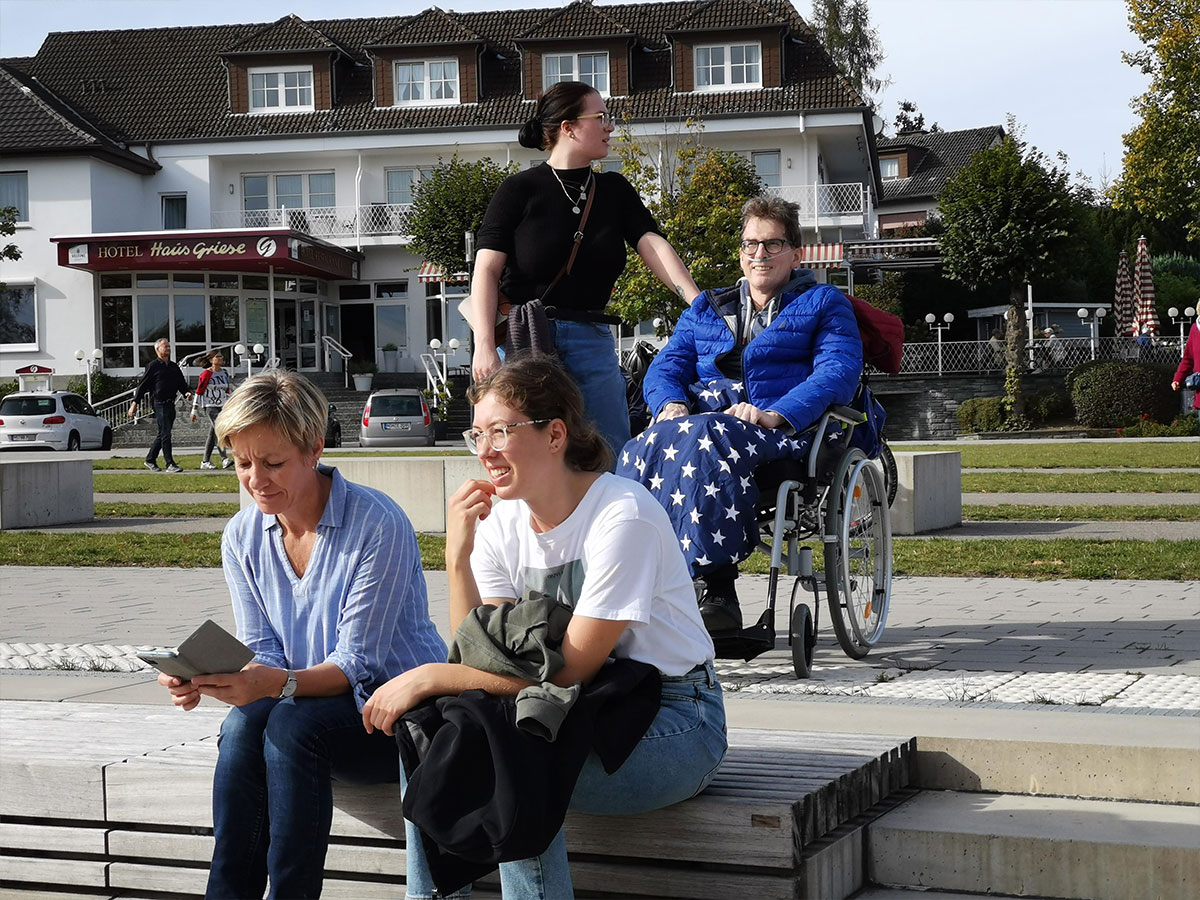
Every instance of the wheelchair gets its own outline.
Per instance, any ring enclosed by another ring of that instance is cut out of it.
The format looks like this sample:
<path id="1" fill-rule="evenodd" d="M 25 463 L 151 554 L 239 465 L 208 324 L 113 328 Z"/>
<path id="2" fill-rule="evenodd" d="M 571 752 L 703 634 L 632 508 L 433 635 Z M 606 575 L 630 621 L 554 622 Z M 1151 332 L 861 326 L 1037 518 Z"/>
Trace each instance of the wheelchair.
<path id="1" fill-rule="evenodd" d="M 793 577 L 788 612 L 788 639 L 796 678 L 810 677 L 817 635 L 823 582 L 833 631 L 842 650 L 854 660 L 866 657 L 885 629 L 891 595 L 893 565 L 889 494 L 895 496 L 895 465 L 880 433 L 855 443 L 855 429 L 871 429 L 868 413 L 848 406 L 836 406 L 827 411 L 810 432 L 813 439 L 806 460 L 778 460 L 762 466 L 755 476 L 761 490 L 758 549 L 770 556 L 767 605 L 757 622 L 736 634 L 713 636 L 717 658 L 749 660 L 775 647 L 777 598 L 781 576 Z M 812 539 L 820 542 L 824 560 L 823 576 L 814 574 Z M 864 382 L 859 397 L 868 408 L 872 400 Z M 802 598 L 802 590 L 812 593 L 812 608 Z"/>

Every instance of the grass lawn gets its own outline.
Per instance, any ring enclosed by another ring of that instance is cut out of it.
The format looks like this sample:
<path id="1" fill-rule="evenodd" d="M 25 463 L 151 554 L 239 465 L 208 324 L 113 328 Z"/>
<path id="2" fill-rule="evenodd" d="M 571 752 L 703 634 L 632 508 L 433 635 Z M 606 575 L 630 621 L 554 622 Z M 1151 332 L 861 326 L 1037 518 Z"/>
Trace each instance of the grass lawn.
<path id="1" fill-rule="evenodd" d="M 95 502 L 94 513 L 97 518 L 229 518 L 239 510 L 239 504 L 234 502 L 165 503 L 105 502 Z"/>
<path id="2" fill-rule="evenodd" d="M 1007 504 L 1000 504 L 995 506 L 963 505 L 963 521 L 1162 521 L 1175 522 L 1186 521 L 1200 521 L 1200 505 L 1171 504 L 1158 506 L 1128 505 L 1100 506 L 1042 506 Z"/>
<path id="3" fill-rule="evenodd" d="M 98 473 L 93 476 L 94 489 L 97 494 L 112 493 L 238 493 L 237 477 L 228 471 L 224 472 L 185 473 L 173 475 L 169 474 Z"/>
<path id="4" fill-rule="evenodd" d="M 894 562 L 896 575 L 1033 578 L 1038 579 L 1154 579 L 1180 581 L 1200 580 L 1200 541 L 1105 541 L 1008 539 L 1003 540 L 901 539 L 894 541 Z M 12 565 L 57 566 L 219 567 L 220 563 L 220 534 L 112 534 L 0 532 L 0 559 Z M 444 538 L 433 535 L 417 535 L 425 569 L 444 569 Z M 767 557 L 758 552 L 742 567 L 745 572 L 766 573 Z M 814 553 L 819 568 L 821 553 Z"/>
<path id="5" fill-rule="evenodd" d="M 1058 473 L 1050 472 L 980 473 L 964 471 L 962 475 L 962 491 L 966 493 L 976 492 L 997 493 L 1129 493 L 1200 492 L 1200 474 L 1168 474 L 1137 472 Z"/>
<path id="6" fill-rule="evenodd" d="M 466 449 L 440 448 L 428 448 L 428 449 L 404 451 L 400 450 L 389 451 L 385 450 L 359 451 L 343 455 L 351 458 L 368 457 L 429 457 L 468 456 L 472 455 Z M 139 457 L 121 457 L 93 461 L 94 470 L 130 470 L 139 471 L 143 469 L 143 460 Z M 195 470 L 200 473 L 201 454 L 178 454 L 175 461 L 187 471 Z M 341 455 L 338 449 L 327 449 L 322 456 L 332 458 Z M 215 453 L 212 459 L 215 465 L 221 464 Z"/>
<path id="7" fill-rule="evenodd" d="M 1200 467 L 1200 441 L 1155 443 L 1130 441 L 1055 443 L 1049 441 L 1031 444 L 981 444 L 965 441 L 960 443 L 932 445 L 889 442 L 893 451 L 961 451 L 963 468 L 1120 468 L 1125 467 L 1170 468 Z"/>

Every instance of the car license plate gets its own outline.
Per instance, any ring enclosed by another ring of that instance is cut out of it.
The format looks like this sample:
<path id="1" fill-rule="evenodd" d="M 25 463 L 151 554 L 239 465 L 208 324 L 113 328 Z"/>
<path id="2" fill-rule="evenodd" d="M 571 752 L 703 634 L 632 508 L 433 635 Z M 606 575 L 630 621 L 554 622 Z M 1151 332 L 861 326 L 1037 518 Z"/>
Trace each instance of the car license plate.
<path id="1" fill-rule="evenodd" d="M 407 431 L 411 430 L 411 423 L 403 422 L 397 423 L 382 423 L 382 428 L 385 430 L 390 430 Z"/>
<path id="2" fill-rule="evenodd" d="M 35 439 L 36 435 L 31 433 L 25 434 L 14 434 L 10 435 L 10 441 L 31 441 Z"/>

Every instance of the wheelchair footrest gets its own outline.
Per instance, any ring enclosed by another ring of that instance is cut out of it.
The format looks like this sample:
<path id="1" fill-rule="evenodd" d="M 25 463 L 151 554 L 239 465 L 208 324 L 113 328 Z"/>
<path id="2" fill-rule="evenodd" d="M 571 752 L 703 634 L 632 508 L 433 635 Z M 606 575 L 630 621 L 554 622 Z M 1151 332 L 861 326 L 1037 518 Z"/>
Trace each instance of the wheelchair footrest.
<path id="1" fill-rule="evenodd" d="M 775 649 L 775 636 L 773 616 L 773 610 L 767 609 L 762 614 L 758 622 L 738 632 L 731 632 L 713 635 L 716 659 L 740 659 L 748 661 L 767 651 Z"/>

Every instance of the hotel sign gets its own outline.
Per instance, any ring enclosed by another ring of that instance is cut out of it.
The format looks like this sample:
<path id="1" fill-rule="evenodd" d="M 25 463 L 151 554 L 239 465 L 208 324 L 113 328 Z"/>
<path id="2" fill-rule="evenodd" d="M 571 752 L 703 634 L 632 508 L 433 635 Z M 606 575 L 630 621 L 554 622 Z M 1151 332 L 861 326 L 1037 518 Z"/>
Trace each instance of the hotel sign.
<path id="1" fill-rule="evenodd" d="M 240 230 L 226 232 L 178 233 L 151 235 L 65 237 L 52 239 L 58 246 L 58 265 L 87 269 L 92 272 L 125 271 L 217 270 L 266 273 L 272 267 L 276 272 L 336 279 L 352 279 L 357 277 L 359 254 L 311 240 L 295 232 L 279 231 L 265 233 Z"/>

